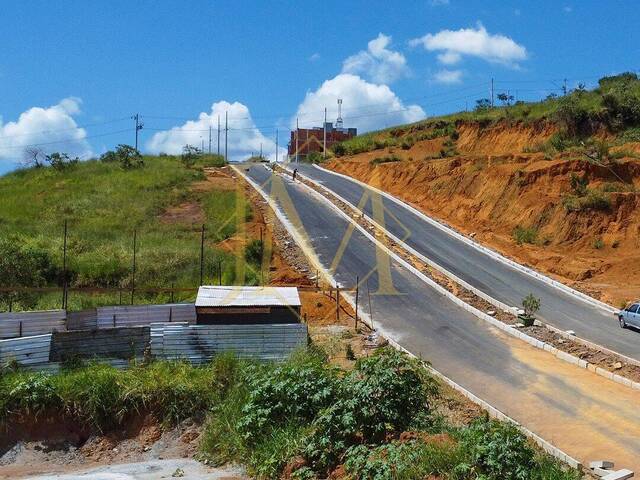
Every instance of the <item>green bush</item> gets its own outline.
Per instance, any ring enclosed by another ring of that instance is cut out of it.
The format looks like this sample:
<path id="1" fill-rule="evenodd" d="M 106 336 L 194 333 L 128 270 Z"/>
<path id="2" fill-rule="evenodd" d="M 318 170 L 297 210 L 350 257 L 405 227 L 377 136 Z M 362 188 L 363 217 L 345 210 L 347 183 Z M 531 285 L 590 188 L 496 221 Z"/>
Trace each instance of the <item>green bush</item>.
<path id="1" fill-rule="evenodd" d="M 468 474 L 473 473 L 481 478 L 508 480 L 529 480 L 535 467 L 535 452 L 521 432 L 514 426 L 508 423 L 480 419 L 461 431 L 460 438 L 462 448 L 468 459 L 469 464 L 459 466 L 458 470 Z"/>
<path id="2" fill-rule="evenodd" d="M 245 259 L 250 263 L 256 266 L 261 265 L 264 249 L 263 241 L 258 239 L 254 239 L 249 242 L 245 248 Z"/>
<path id="3" fill-rule="evenodd" d="M 604 211 L 608 211 L 611 207 L 611 203 L 608 195 L 599 190 L 589 189 L 585 195 L 581 197 L 573 195 L 565 195 L 563 198 L 563 205 L 568 212 L 579 212 L 587 210 Z"/>
<path id="4" fill-rule="evenodd" d="M 513 238 L 518 245 L 521 245 L 525 243 L 531 244 L 535 244 L 538 236 L 538 232 L 536 228 L 532 227 L 524 227 L 519 225 L 514 228 L 512 235 Z"/>

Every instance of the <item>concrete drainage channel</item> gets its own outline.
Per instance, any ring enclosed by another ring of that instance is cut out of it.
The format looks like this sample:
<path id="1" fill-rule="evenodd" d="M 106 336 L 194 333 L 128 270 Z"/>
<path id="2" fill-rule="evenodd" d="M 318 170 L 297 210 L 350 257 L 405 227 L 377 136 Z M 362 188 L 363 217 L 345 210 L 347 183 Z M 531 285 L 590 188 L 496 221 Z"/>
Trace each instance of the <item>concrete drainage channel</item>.
<path id="1" fill-rule="evenodd" d="M 509 422 L 515 425 L 527 436 L 539 445 L 544 451 L 575 468 L 581 469 L 583 464 L 523 426 L 515 420 L 494 407 L 430 366 L 424 366 L 428 371 L 473 402 L 482 407 L 493 418 Z M 258 192 L 272 209 L 277 218 L 306 255 L 311 263 L 333 287 L 337 287 L 338 283 L 328 270 L 321 263 L 308 243 L 292 225 L 266 192 L 256 183 L 238 168 L 234 166 L 233 169 L 250 185 Z M 471 312 L 490 322 L 505 325 L 462 301 L 406 262 L 378 240 L 334 204 L 307 185 L 310 192 L 328 202 L 335 211 L 352 223 L 370 240 L 377 244 L 393 258 L 420 278 L 430 286 L 449 298 L 457 304 Z M 388 336 L 384 336 L 390 345 L 414 358 L 418 358 Z M 373 325 L 369 316 L 366 312 L 362 312 L 361 317 L 363 322 L 373 330 Z M 343 293 L 345 299 L 355 310 L 355 300 L 352 295 Z"/>
<path id="2" fill-rule="evenodd" d="M 342 197 L 319 183 L 297 172 L 297 177 L 307 186 L 320 195 L 363 232 L 368 233 L 365 228 L 344 211 L 338 204 L 342 204 L 358 218 L 369 226 L 387 237 L 400 250 L 413 260 L 427 265 L 440 273 L 474 296 L 513 316 L 517 315 L 517 308 L 509 306 L 492 298 L 427 258 L 379 225 L 378 223 Z M 447 289 L 447 294 L 454 302 L 473 313 L 477 316 L 510 335 L 516 337 L 537 348 L 545 350 L 559 359 L 588 370 L 602 377 L 636 390 L 640 390 L 640 383 L 584 360 L 541 340 L 520 331 L 513 326 L 483 312 L 461 300 L 457 295 Z M 571 333 L 564 332 L 554 327 L 537 322 L 551 332 L 570 341 L 579 343 L 595 352 L 602 352 L 636 367 L 640 367 L 640 362 L 636 360 L 595 344 L 580 338 Z M 293 172 L 288 168 L 281 166 L 289 175 Z M 409 267 L 416 273 L 416 269 Z"/>

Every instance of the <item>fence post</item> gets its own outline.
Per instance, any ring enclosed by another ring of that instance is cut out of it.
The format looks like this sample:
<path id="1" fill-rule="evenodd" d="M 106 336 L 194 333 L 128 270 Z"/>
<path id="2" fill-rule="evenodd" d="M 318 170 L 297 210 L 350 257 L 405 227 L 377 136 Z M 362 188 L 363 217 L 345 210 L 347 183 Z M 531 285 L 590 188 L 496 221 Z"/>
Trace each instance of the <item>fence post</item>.
<path id="1" fill-rule="evenodd" d="M 169 321 L 171 324 L 172 320 L 172 307 L 170 307 L 169 314 Z"/>
<path id="2" fill-rule="evenodd" d="M 360 277 L 356 276 L 356 286 L 355 307 L 355 327 L 356 331 L 358 327 L 358 310 L 359 290 L 359 278 Z"/>
<path id="3" fill-rule="evenodd" d="M 67 268 L 66 264 L 67 254 L 67 221 L 65 218 L 64 224 L 64 228 L 63 251 L 63 286 L 62 305 L 62 309 L 67 309 Z"/>
<path id="4" fill-rule="evenodd" d="M 171 285 L 171 292 L 170 303 L 174 303 L 174 293 L 175 285 L 173 282 Z"/>
<path id="5" fill-rule="evenodd" d="M 19 337 L 22 337 L 23 333 L 23 323 L 21 320 L 19 323 Z"/>
<path id="6" fill-rule="evenodd" d="M 133 252 L 132 275 L 131 298 L 131 305 L 133 305 L 134 301 L 135 281 L 136 267 L 137 233 L 137 229 L 134 229 L 133 244 Z"/>
<path id="7" fill-rule="evenodd" d="M 202 225 L 201 235 L 200 256 L 200 279 L 199 286 L 203 285 L 204 265 L 204 252 L 205 230 L 205 224 Z"/>
<path id="8" fill-rule="evenodd" d="M 116 325 L 116 315 L 114 312 L 113 317 L 113 326 L 115 329 Z"/>
<path id="9" fill-rule="evenodd" d="M 336 288 L 336 320 L 339 321 L 340 315 L 340 288 L 338 285 Z"/>

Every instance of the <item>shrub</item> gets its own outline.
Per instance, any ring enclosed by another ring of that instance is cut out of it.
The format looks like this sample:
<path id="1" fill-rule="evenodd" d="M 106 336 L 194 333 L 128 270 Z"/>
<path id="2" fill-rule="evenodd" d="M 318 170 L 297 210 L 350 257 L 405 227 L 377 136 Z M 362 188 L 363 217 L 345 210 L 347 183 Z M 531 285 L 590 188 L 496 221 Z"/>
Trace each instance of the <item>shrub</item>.
<path id="1" fill-rule="evenodd" d="M 69 155 L 65 153 L 54 152 L 45 156 L 45 160 L 55 171 L 61 172 L 75 165 L 79 162 L 79 157 L 71 158 Z"/>
<path id="2" fill-rule="evenodd" d="M 602 238 L 599 237 L 595 239 L 593 243 L 593 248 L 598 250 L 604 248 L 604 242 Z"/>
<path id="3" fill-rule="evenodd" d="M 325 469 L 335 464 L 341 453 L 351 446 L 358 443 L 381 443 L 389 433 L 403 431 L 419 418 L 430 413 L 429 399 L 437 394 L 437 385 L 424 371 L 417 361 L 410 359 L 394 350 L 384 349 L 371 357 L 359 359 L 353 371 L 348 374 L 340 386 L 339 393 L 331 404 L 321 412 L 314 423 L 315 430 L 307 445 L 306 452 L 316 468 Z"/>
<path id="4" fill-rule="evenodd" d="M 537 240 L 538 235 L 538 231 L 533 227 L 524 227 L 519 225 L 514 228 L 512 235 L 515 241 L 519 245 L 526 243 L 531 244 L 535 244 Z"/>
<path id="5" fill-rule="evenodd" d="M 245 259 L 250 263 L 254 265 L 261 265 L 263 257 L 264 248 L 263 241 L 255 239 L 248 243 L 248 244 L 245 248 Z"/>
<path id="6" fill-rule="evenodd" d="M 534 316 L 540 308 L 541 301 L 537 298 L 531 293 L 522 300 L 522 304 L 524 311 L 524 315 L 530 318 Z"/>
<path id="7" fill-rule="evenodd" d="M 575 195 L 580 196 L 584 196 L 588 192 L 588 188 L 589 182 L 586 172 L 584 173 L 582 177 L 578 176 L 574 171 L 570 175 L 570 186 Z"/>
<path id="8" fill-rule="evenodd" d="M 185 144 L 183 148 L 180 158 L 185 167 L 190 168 L 194 166 L 198 156 L 203 152 L 198 148 L 189 144 Z"/>
<path id="9" fill-rule="evenodd" d="M 473 472 L 481 478 L 486 478 L 506 480 L 529 480 L 535 467 L 534 456 L 535 452 L 524 437 L 516 427 L 511 424 L 481 419 L 461 431 L 461 443 L 470 464 L 459 466 L 459 470 L 466 473 Z"/>
<path id="10" fill-rule="evenodd" d="M 567 195 L 563 197 L 563 204 L 566 210 L 570 212 L 578 212 L 588 210 L 608 211 L 611 207 L 611 203 L 609 197 L 604 193 L 598 190 L 589 189 L 586 195 L 582 197 L 578 197 L 574 195 Z"/>
<path id="11" fill-rule="evenodd" d="M 336 143 L 332 148 L 333 153 L 338 157 L 344 156 L 347 152 L 347 149 L 343 143 Z"/>
<path id="12" fill-rule="evenodd" d="M 590 117 L 588 109 L 580 102 L 577 93 L 560 98 L 558 108 L 555 114 L 557 120 L 569 135 L 575 136 L 589 132 L 589 123 Z"/>
<path id="13" fill-rule="evenodd" d="M 322 153 L 318 152 L 310 152 L 306 157 L 306 162 L 314 164 L 316 164 L 324 162 L 324 156 Z"/>
<path id="14" fill-rule="evenodd" d="M 131 146 L 124 144 L 119 144 L 116 149 L 115 153 L 122 168 L 128 170 L 139 168 L 145 165 L 142 156 L 138 150 Z"/>

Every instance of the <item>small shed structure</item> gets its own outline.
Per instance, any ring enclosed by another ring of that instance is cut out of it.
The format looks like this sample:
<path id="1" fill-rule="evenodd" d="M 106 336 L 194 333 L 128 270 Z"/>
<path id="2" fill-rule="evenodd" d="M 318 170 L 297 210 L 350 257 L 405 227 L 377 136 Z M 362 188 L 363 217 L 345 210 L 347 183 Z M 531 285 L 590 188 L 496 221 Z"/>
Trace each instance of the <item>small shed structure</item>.
<path id="1" fill-rule="evenodd" d="M 285 324 L 300 323 L 300 299 L 297 287 L 241 286 L 200 286 L 195 304 L 196 310 L 197 324 L 210 325 L 265 324 Z"/>

